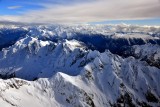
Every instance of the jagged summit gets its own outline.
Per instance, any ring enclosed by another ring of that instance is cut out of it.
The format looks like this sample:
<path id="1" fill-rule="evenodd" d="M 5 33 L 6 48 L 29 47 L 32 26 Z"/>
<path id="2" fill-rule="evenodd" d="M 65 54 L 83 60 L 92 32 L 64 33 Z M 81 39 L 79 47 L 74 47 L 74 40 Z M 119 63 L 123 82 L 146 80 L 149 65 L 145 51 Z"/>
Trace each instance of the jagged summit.
<path id="1" fill-rule="evenodd" d="M 2 30 L 0 30 L 4 35 L 2 36 L 8 38 L 6 41 L 5 46 L 0 44 L 3 48 L 0 52 L 0 94 L 0 105 L 6 107 L 18 106 L 21 107 L 36 107 L 34 106 L 43 107 L 114 107 L 122 107 L 126 106 L 141 107 L 151 106 L 156 107 L 160 106 L 160 82 L 159 78 L 160 74 L 160 63 L 159 28 L 144 27 L 123 25 L 119 26 L 107 25 L 109 26 L 93 26 L 89 25 L 63 26 L 58 25 L 54 26 L 32 26 L 34 27 L 23 26 L 23 29 L 21 33 L 17 33 L 17 28 L 8 30 L 13 34 L 19 38 L 11 38 Z M 4 38 L 0 38 L 1 42 Z M 9 44 L 11 40 L 13 44 Z"/>

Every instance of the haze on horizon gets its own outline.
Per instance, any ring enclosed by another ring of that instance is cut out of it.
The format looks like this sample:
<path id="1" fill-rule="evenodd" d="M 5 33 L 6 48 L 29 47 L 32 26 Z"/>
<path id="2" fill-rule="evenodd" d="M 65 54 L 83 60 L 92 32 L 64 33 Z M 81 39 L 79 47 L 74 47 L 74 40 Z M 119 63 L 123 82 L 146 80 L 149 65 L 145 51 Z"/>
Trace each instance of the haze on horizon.
<path id="1" fill-rule="evenodd" d="M 1 5 L 0 14 L 0 22 L 8 22 L 29 23 L 80 23 L 101 24 L 107 24 L 105 23 L 112 24 L 125 23 L 130 24 L 151 25 L 160 25 L 160 0 L 134 0 L 136 1 L 130 0 L 57 0 L 24 0 L 0 0 L 0 7 Z"/>

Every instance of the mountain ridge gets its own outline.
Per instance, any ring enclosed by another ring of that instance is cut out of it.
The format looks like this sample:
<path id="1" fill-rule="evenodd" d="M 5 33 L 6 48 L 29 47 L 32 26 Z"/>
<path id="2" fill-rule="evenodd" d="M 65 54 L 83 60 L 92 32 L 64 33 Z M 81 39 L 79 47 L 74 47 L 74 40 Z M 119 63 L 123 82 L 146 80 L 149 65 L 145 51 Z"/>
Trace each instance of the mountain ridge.
<path id="1" fill-rule="evenodd" d="M 101 35 L 97 32 L 103 33 L 109 31 L 101 28 L 104 26 L 97 27 L 87 26 L 74 27 L 72 26 L 67 27 L 68 30 L 61 29 L 61 26 L 56 26 L 46 28 L 42 26 L 40 26 L 33 29 L 38 29 L 38 33 L 37 31 L 33 32 L 31 30 L 23 37 L 16 40 L 14 44 L 6 48 L 3 48 L 0 52 L 0 77 L 3 79 L 0 79 L 0 104 L 5 107 L 19 106 L 22 107 L 34 106 L 45 107 L 45 106 L 50 107 L 56 106 L 57 107 L 104 107 L 120 107 L 129 106 L 134 107 L 159 106 L 160 102 L 160 84 L 159 53 L 160 49 L 158 44 L 145 42 L 144 44 L 135 43 L 129 47 L 124 47 L 125 50 L 120 53 L 116 53 L 110 50 L 116 47 L 114 51 L 118 52 L 117 48 L 121 48 L 123 42 L 118 43 L 118 39 L 114 39 L 116 32 L 109 32 L 107 36 L 113 37 L 113 43 L 108 46 L 109 48 L 104 47 L 104 51 L 100 51 L 99 47 L 105 46 L 104 42 L 107 35 Z M 130 35 L 130 33 L 120 32 L 122 40 L 129 40 L 123 37 Z M 153 35 L 144 34 L 138 33 L 140 39 L 147 39 L 142 37 L 145 35 L 149 36 L 153 39 L 155 39 Z M 73 27 L 75 29 L 82 29 L 78 32 L 83 31 L 81 35 L 76 35 L 75 31 L 72 31 Z M 88 43 L 81 40 L 85 34 L 84 40 L 90 42 Z M 58 31 L 52 32 L 53 28 L 58 29 Z M 42 33 L 45 32 L 49 32 L 49 36 Z M 54 33 L 61 37 L 55 38 Z M 155 40 L 159 40 L 158 33 Z M 97 33 L 85 33 L 91 31 L 95 32 Z M 39 27 L 46 30 L 40 31 Z M 81 38 L 79 39 L 73 37 L 75 36 Z M 131 35 L 132 41 L 134 36 Z M 133 35 L 137 35 L 134 31 Z M 99 42 L 97 38 L 101 38 Z M 124 44 L 124 46 L 128 46 L 128 44 Z M 101 31 L 96 30 L 101 29 Z M 124 30 L 123 25 L 122 28 Z"/>

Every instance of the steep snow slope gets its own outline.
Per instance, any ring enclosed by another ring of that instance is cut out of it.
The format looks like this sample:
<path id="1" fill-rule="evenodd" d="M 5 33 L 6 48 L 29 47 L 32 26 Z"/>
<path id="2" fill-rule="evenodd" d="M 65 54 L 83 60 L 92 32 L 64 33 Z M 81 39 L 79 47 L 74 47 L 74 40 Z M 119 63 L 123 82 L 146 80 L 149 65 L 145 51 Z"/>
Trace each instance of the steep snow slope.
<path id="1" fill-rule="evenodd" d="M 137 57 L 142 58 L 140 59 L 149 63 L 149 65 L 158 67 L 159 69 L 160 67 L 160 46 L 156 45 L 148 44 L 146 45 L 139 46 L 135 46 L 133 47 L 135 51 L 134 55 L 135 53 L 135 57 L 137 54 Z"/>
<path id="2" fill-rule="evenodd" d="M 34 104 L 30 106 L 32 107 L 36 106 L 45 107 L 45 106 L 50 107 L 56 106 L 57 107 L 76 107 L 80 106 L 87 107 L 95 107 L 122 106 L 137 106 L 159 106 L 160 86 L 159 84 L 160 80 L 159 81 L 160 69 L 153 67 L 149 67 L 146 63 L 138 61 L 131 57 L 126 59 L 122 59 L 121 57 L 113 55 L 109 52 L 100 53 L 96 51 L 90 51 L 87 56 L 86 60 L 90 60 L 90 63 L 86 64 L 81 71 L 80 75 L 74 76 L 70 76 L 66 74 L 58 72 L 52 77 L 48 79 L 40 79 L 36 81 L 32 82 L 16 79 L 5 80 L 1 80 L 1 95 L 0 100 L 2 105 L 7 106 L 16 106 L 25 107 L 30 105 L 27 104 Z"/>
<path id="3" fill-rule="evenodd" d="M 119 26 L 117 25 L 113 26 L 113 25 L 104 26 L 100 25 L 94 26 L 89 25 L 81 26 L 83 25 L 69 26 L 37 26 L 31 27 L 29 26 L 21 27 L 28 32 L 24 37 L 14 41 L 15 44 L 3 49 L 0 52 L 0 77 L 3 79 L 0 79 L 0 105 L 4 107 L 11 107 L 15 106 L 20 107 L 47 107 L 114 107 L 112 106 L 119 107 L 142 107 L 151 106 L 156 107 L 160 106 L 160 84 L 159 53 L 159 27 L 142 27 L 123 25 Z"/>
<path id="4" fill-rule="evenodd" d="M 135 45 L 129 49 L 126 49 L 126 51 L 124 51 L 125 56 L 131 56 L 135 57 L 135 58 L 140 60 L 142 61 L 146 61 L 150 66 L 154 66 L 160 68 L 160 46 L 158 45 L 148 44 L 144 44 L 146 45 Z"/>
<path id="5" fill-rule="evenodd" d="M 30 80 L 32 80 L 41 77 L 48 77 L 52 76 L 55 72 L 59 71 L 64 72 L 71 75 L 75 75 L 79 74 L 81 67 L 78 67 L 82 59 L 79 59 L 84 56 L 86 52 L 85 50 L 85 46 L 81 45 L 82 43 L 79 42 L 74 40 L 70 41 L 66 40 L 62 43 L 55 43 L 48 41 L 42 41 L 32 37 L 27 37 L 18 41 L 11 47 L 7 49 L 3 49 L 0 53 L 0 65 L 1 65 L 0 69 L 0 73 L 3 78 L 13 77 L 14 76 L 25 79 Z"/>

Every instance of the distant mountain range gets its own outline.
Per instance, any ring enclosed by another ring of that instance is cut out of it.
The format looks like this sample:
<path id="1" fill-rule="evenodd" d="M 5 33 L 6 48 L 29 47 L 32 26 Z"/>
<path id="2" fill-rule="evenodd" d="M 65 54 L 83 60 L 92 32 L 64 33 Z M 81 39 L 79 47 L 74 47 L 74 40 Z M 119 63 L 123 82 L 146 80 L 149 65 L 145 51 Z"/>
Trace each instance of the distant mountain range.
<path id="1" fill-rule="evenodd" d="M 121 24 L 123 25 L 37 25 L 33 26 L 29 25 L 0 25 L 0 82 L 0 105 L 4 107 L 10 107 L 14 106 L 21 107 L 156 107 L 160 106 L 160 50 L 160 27 L 156 26 L 136 26 Z"/>

